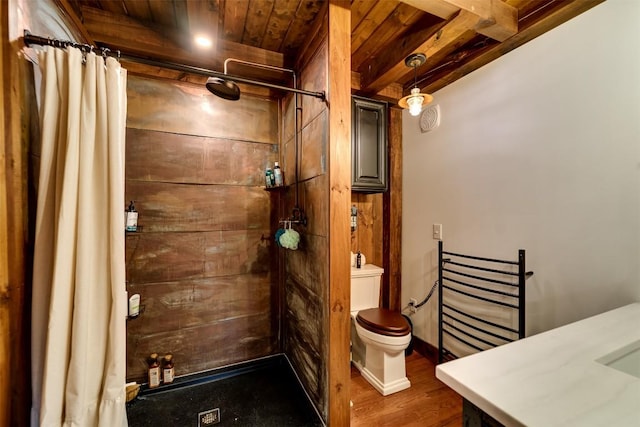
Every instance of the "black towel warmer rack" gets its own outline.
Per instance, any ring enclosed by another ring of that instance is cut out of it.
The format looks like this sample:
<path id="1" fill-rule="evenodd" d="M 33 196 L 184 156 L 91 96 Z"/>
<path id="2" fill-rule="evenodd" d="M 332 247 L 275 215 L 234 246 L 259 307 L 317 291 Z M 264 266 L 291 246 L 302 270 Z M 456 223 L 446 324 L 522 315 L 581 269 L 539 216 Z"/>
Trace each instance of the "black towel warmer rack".
<path id="1" fill-rule="evenodd" d="M 459 358 L 451 349 L 450 344 L 465 347 L 472 352 L 481 351 L 523 338 L 525 334 L 525 280 L 534 273 L 525 271 L 525 250 L 519 249 L 517 261 L 512 261 L 460 254 L 443 250 L 443 242 L 440 240 L 438 253 L 439 273 L 438 319 L 439 363 Z M 508 322 L 485 319 L 482 311 L 499 306 L 517 312 L 517 328 Z"/>

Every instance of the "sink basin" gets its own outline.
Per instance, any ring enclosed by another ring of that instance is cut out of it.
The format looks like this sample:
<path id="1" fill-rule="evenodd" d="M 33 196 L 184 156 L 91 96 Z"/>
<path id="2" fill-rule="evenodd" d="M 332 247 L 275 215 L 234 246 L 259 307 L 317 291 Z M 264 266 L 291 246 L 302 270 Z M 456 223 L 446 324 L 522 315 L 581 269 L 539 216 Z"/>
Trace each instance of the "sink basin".
<path id="1" fill-rule="evenodd" d="M 640 378 L 640 339 L 617 350 L 599 358 L 596 362 L 633 376 Z"/>

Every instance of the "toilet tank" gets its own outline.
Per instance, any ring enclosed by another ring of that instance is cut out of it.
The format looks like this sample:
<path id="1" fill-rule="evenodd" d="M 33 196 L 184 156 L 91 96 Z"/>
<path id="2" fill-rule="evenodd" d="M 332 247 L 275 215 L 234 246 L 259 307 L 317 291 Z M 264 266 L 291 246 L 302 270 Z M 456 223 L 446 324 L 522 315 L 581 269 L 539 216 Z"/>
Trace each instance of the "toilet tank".
<path id="1" fill-rule="evenodd" d="M 384 271 L 383 269 L 372 264 L 366 264 L 360 268 L 351 268 L 351 312 L 378 307 L 379 305 L 380 293 L 381 277 Z"/>

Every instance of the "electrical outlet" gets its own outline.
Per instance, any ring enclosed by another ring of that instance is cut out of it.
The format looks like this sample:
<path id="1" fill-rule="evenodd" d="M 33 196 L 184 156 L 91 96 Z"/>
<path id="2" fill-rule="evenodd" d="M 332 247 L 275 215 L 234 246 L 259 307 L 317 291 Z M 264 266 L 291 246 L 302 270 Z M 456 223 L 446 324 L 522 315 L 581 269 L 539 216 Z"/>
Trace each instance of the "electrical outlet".
<path id="1" fill-rule="evenodd" d="M 413 298 L 410 298 L 409 303 L 409 308 L 411 313 L 416 313 L 417 309 L 416 304 L 417 306 L 417 300 Z"/>

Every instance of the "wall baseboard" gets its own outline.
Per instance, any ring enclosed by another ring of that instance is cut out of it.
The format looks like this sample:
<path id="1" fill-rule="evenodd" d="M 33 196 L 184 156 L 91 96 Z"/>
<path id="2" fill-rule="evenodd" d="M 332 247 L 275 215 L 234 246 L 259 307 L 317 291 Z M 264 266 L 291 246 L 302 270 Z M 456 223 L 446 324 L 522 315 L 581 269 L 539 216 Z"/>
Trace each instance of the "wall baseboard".
<path id="1" fill-rule="evenodd" d="M 413 347 L 415 351 L 432 362 L 433 364 L 437 364 L 438 358 L 438 348 L 430 344 L 415 336 L 413 338 Z"/>

